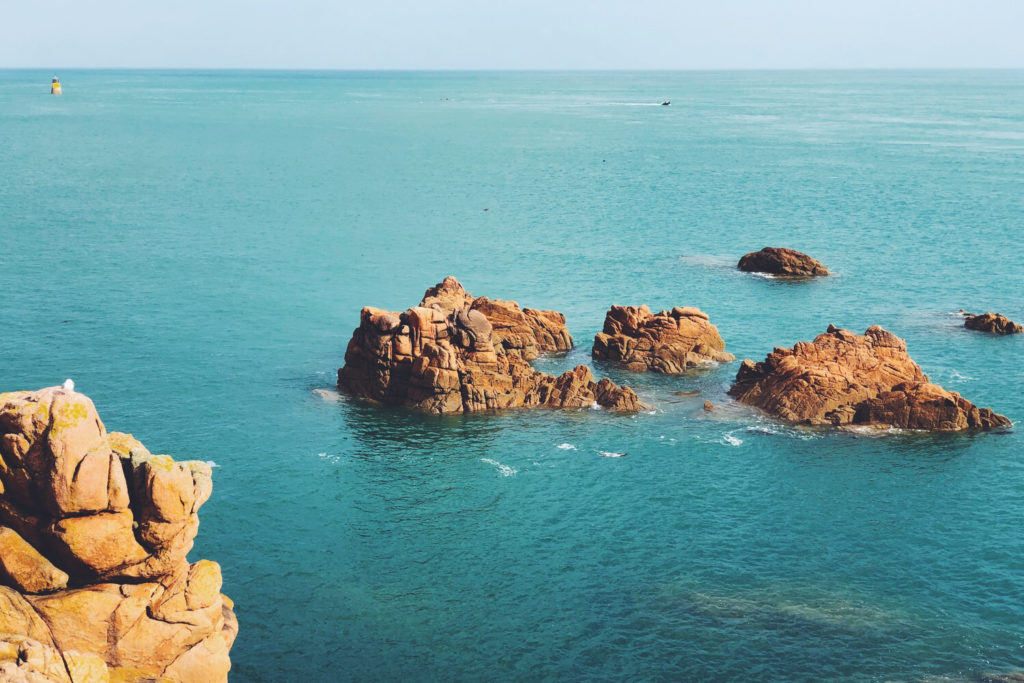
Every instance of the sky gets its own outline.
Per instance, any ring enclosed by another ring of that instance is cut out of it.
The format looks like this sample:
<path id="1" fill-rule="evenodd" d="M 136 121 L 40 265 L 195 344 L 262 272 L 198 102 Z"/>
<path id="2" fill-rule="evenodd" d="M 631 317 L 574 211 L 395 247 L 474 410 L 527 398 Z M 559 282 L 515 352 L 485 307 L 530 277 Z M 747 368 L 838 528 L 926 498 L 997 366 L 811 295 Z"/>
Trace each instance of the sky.
<path id="1" fill-rule="evenodd" d="M 685 69 L 884 68 L 1024 68 L 1024 0 L 590 0 L 432 0 L 423 3 L 406 0 L 168 0 L 0 0 L 0 68 L 265 68 L 294 69 Z"/>

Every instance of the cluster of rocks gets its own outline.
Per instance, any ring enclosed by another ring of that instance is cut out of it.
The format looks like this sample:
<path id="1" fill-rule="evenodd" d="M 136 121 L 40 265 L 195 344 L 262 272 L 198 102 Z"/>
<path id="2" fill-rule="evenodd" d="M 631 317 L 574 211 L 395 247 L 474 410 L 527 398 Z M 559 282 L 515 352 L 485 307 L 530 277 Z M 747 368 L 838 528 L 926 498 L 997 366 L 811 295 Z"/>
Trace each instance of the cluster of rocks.
<path id="1" fill-rule="evenodd" d="M 931 383 L 918 365 L 909 357 L 904 340 L 878 326 L 871 326 L 862 336 L 830 325 L 826 333 L 819 335 L 811 342 L 798 342 L 793 348 L 776 348 L 762 363 L 744 360 L 729 393 L 743 403 L 757 407 L 791 422 L 834 426 L 857 425 L 922 430 L 953 431 L 968 429 L 988 429 L 1010 425 L 1010 420 L 985 408 L 979 408 L 956 393 Z"/>
<path id="2" fill-rule="evenodd" d="M 420 305 L 400 313 L 364 307 L 339 373 L 339 386 L 355 396 L 442 413 L 527 407 L 579 408 L 594 404 L 634 412 L 644 406 L 630 388 L 617 386 L 606 378 L 596 383 L 589 369 L 582 365 L 556 378 L 533 369 L 528 363 L 543 353 L 570 350 L 573 342 L 561 313 L 520 308 L 516 303 L 471 296 L 452 276 L 427 291 Z M 919 366 L 908 356 L 905 341 L 876 325 L 860 335 L 831 326 L 811 342 L 799 342 L 792 349 L 776 348 L 763 362 L 743 361 L 729 393 L 739 401 L 794 423 L 841 426 L 858 425 L 944 431 L 997 428 L 1011 424 L 1008 419 L 929 382 Z M 616 363 L 628 370 L 676 375 L 703 365 L 735 360 L 706 314 L 694 307 L 679 307 L 653 314 L 647 306 L 613 306 L 606 314 L 603 331 L 595 336 L 591 357 Z M 767 248 L 744 257 L 740 267 L 763 268 L 789 276 L 825 275 L 829 272 L 814 259 L 789 249 Z"/>
<path id="3" fill-rule="evenodd" d="M 672 375 L 681 374 L 692 368 L 715 362 L 733 361 L 736 357 L 724 351 L 725 345 L 716 327 L 710 323 L 708 315 L 693 307 L 679 307 L 653 314 L 647 306 L 614 306 L 607 312 L 602 333 L 596 334 L 591 353 L 594 359 L 614 361 L 632 371 L 653 371 Z"/>
<path id="4" fill-rule="evenodd" d="M 56 387 L 37 391 L 0 394 L 0 679 L 14 681 L 100 682 L 139 680 L 184 681 L 226 681 L 230 666 L 229 651 L 238 630 L 232 602 L 220 592 L 222 580 L 219 564 L 204 559 L 190 564 L 186 558 L 198 530 L 198 509 L 212 494 L 211 468 L 202 462 L 176 462 L 166 455 L 154 455 L 129 434 L 107 432 L 91 401 L 80 393 Z"/>
<path id="5" fill-rule="evenodd" d="M 596 382 L 590 369 L 581 365 L 556 377 L 536 370 L 528 363 L 543 353 L 569 350 L 573 344 L 561 313 L 520 308 L 515 302 L 472 297 L 454 277 L 450 277 L 427 291 L 420 305 L 399 313 L 368 307 L 362 309 L 359 327 L 354 332 L 346 350 L 344 366 L 338 372 L 339 387 L 357 396 L 392 404 L 403 405 L 438 414 L 530 407 L 581 408 L 596 404 L 613 410 L 636 411 L 644 407 L 632 389 L 618 386 L 606 378 Z"/>
<path id="6" fill-rule="evenodd" d="M 1024 332 L 1024 327 L 1014 322 L 1002 314 L 987 312 L 977 315 L 961 310 L 960 312 L 965 318 L 964 327 L 968 329 L 993 333 L 1001 335 L 1018 334 Z"/>

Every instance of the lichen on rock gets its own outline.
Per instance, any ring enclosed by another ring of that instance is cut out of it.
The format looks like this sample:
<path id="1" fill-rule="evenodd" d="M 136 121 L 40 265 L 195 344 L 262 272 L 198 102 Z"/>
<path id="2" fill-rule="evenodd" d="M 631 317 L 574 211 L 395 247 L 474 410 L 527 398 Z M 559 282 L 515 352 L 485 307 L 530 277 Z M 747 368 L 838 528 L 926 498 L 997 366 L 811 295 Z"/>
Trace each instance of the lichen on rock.
<path id="1" fill-rule="evenodd" d="M 88 397 L 58 386 L 40 390 L 0 394 L 0 677 L 5 680 L 94 681 L 150 679 L 172 681 L 225 681 L 230 667 L 229 650 L 238 629 L 231 605 L 221 593 L 220 566 L 205 560 L 190 564 L 186 558 L 198 530 L 197 511 L 213 490 L 210 468 L 202 462 L 176 462 L 168 456 L 152 454 L 129 434 L 108 433 Z"/>

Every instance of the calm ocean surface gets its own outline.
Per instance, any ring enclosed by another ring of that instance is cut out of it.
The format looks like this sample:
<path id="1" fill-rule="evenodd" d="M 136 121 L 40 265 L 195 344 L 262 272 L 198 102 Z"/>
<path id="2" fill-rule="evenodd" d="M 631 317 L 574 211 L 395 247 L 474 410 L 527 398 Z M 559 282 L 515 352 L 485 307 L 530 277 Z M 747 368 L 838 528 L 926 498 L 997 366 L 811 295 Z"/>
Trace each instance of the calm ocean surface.
<path id="1" fill-rule="evenodd" d="M 996 311 L 1024 320 L 1024 72 L 502 73 L 60 72 L 65 95 L 49 96 L 49 72 L 0 71 L 0 391 L 55 385 L 70 377 L 94 400 L 109 430 L 131 431 L 155 452 L 216 462 L 215 486 L 192 557 L 220 561 L 242 628 L 232 653 L 234 681 L 566 679 L 918 680 L 1024 669 L 1024 436 L 1020 427 L 1007 434 L 859 436 L 793 429 L 732 405 L 724 395 L 738 362 L 678 379 L 594 368 L 634 387 L 655 411 L 627 417 L 589 410 L 436 418 L 320 395 L 330 388 L 363 304 L 404 310 L 444 276 L 454 273 L 472 293 L 565 312 L 578 349 L 537 363 L 550 372 L 589 362 L 590 343 L 612 303 L 702 307 L 738 358 L 762 359 L 773 347 L 811 338 L 832 323 L 859 332 L 877 323 L 907 339 L 910 353 L 933 380 L 1015 420 L 1024 421 L 1024 335 L 1004 339 L 962 330 L 955 310 Z M 740 274 L 732 268 L 741 255 L 766 245 L 794 247 L 821 259 L 837 277 L 792 284 Z M 705 414 L 704 398 L 728 408 Z"/>

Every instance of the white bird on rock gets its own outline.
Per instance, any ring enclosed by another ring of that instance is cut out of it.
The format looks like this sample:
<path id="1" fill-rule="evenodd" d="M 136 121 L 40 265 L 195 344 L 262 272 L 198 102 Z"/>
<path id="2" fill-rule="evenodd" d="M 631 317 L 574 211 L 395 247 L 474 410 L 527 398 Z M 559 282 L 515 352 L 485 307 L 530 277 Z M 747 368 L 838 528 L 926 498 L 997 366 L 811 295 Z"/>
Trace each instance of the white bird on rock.
<path id="1" fill-rule="evenodd" d="M 72 379 L 69 378 L 65 380 L 62 386 L 63 390 L 73 392 L 75 385 Z"/>

